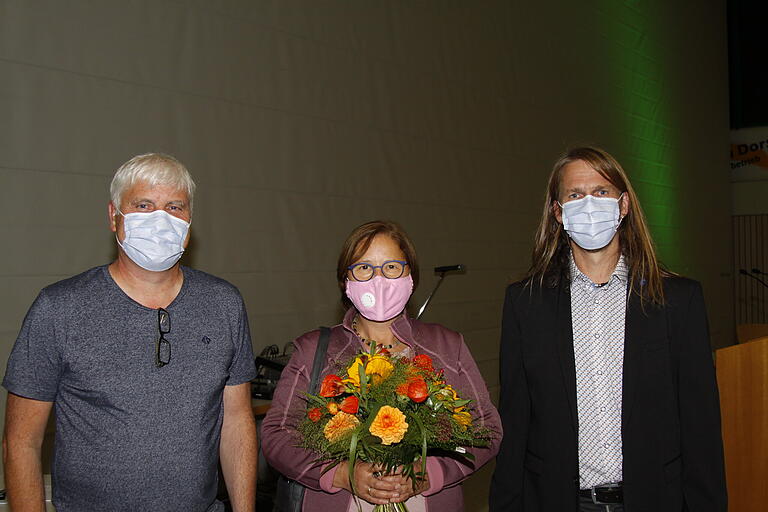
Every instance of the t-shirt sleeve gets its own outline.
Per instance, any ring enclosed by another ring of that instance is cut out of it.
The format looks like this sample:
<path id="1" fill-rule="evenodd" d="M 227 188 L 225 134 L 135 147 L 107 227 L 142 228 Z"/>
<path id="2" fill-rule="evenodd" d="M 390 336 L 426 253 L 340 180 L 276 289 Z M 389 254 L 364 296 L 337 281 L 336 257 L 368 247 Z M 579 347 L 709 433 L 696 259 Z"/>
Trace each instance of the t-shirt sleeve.
<path id="1" fill-rule="evenodd" d="M 57 313 L 44 289 L 30 308 L 25 318 L 20 332 L 10 355 L 2 385 L 11 393 L 27 398 L 44 401 L 55 401 L 61 372 L 61 356 L 56 337 L 55 320 Z"/>
<path id="2" fill-rule="evenodd" d="M 253 380 L 256 376 L 256 371 L 255 367 L 249 325 L 245 306 L 241 298 L 240 303 L 240 309 L 236 339 L 233 340 L 235 351 L 234 356 L 229 368 L 229 376 L 226 385 L 230 386 L 244 383 Z"/>

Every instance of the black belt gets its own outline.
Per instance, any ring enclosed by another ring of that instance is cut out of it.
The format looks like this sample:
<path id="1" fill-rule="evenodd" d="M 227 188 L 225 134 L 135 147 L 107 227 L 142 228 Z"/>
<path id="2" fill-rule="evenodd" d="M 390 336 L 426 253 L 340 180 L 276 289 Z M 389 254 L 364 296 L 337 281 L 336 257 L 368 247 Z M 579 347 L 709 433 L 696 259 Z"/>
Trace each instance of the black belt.
<path id="1" fill-rule="evenodd" d="M 623 487 L 622 483 L 618 483 L 614 484 L 606 484 L 585 489 L 579 489 L 579 496 L 590 498 L 594 504 L 619 504 L 623 503 Z"/>

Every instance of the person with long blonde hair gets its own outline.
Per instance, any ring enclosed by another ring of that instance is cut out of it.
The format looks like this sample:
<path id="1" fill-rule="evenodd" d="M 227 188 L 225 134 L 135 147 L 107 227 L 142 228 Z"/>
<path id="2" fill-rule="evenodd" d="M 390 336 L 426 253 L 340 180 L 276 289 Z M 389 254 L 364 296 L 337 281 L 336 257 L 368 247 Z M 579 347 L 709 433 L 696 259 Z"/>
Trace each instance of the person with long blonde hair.
<path id="1" fill-rule="evenodd" d="M 659 262 L 639 200 L 619 162 L 604 150 L 593 147 L 578 147 L 567 152 L 556 161 L 550 176 L 530 267 L 524 279 L 508 287 L 504 306 L 500 356 L 501 384 L 499 407 L 504 433 L 491 486 L 490 511 L 580 512 L 701 511 L 727 511 L 718 394 L 711 354 L 705 304 L 700 284 L 667 271 Z"/>

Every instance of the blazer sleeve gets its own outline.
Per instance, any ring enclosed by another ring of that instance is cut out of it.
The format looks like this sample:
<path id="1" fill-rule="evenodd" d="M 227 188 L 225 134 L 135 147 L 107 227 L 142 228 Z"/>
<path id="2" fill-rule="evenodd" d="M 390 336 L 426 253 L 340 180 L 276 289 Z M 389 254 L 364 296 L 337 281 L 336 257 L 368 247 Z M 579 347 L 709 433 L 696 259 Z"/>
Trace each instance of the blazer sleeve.
<path id="1" fill-rule="evenodd" d="M 280 379 L 275 390 L 270 408 L 261 426 L 261 436 L 260 443 L 263 454 L 268 463 L 286 477 L 314 490 L 320 490 L 321 467 L 315 463 L 316 455 L 309 451 L 297 446 L 299 440 L 296 428 L 306 410 L 306 403 L 302 398 L 308 389 L 311 370 L 315 352 L 319 338 L 319 330 L 301 336 L 294 342 L 295 350 L 289 362 L 282 372 Z"/>
<path id="2" fill-rule="evenodd" d="M 438 492 L 445 487 L 450 487 L 459 483 L 483 466 L 497 453 L 502 435 L 502 430 L 498 413 L 490 399 L 486 384 L 478 368 L 474 359 L 461 336 L 457 363 L 458 375 L 455 381 L 450 382 L 455 388 L 468 391 L 469 395 L 461 397 L 473 400 L 473 419 L 476 423 L 489 429 L 492 433 L 492 438 L 489 447 L 470 448 L 466 451 L 475 457 L 469 464 L 451 457 L 433 456 L 427 456 L 427 468 L 430 482 L 430 488 L 422 494 L 429 496 Z"/>
<path id="3" fill-rule="evenodd" d="M 726 512 L 727 506 L 719 401 L 719 396 L 712 356 L 706 310 L 700 283 L 693 282 L 686 306 L 682 308 L 677 323 L 679 409 L 680 407 L 683 494 L 688 510 L 699 511 Z"/>
<path id="4" fill-rule="evenodd" d="M 516 305 L 518 296 L 522 293 L 528 293 L 523 285 L 517 284 L 508 286 L 503 310 L 499 365 L 500 369 L 500 384 L 499 411 L 504 435 L 497 457 L 495 470 L 491 483 L 489 501 L 489 511 L 499 511 L 522 510 L 524 467 L 524 458 L 526 450 L 530 413 L 530 401 L 522 354 L 522 337 Z"/>

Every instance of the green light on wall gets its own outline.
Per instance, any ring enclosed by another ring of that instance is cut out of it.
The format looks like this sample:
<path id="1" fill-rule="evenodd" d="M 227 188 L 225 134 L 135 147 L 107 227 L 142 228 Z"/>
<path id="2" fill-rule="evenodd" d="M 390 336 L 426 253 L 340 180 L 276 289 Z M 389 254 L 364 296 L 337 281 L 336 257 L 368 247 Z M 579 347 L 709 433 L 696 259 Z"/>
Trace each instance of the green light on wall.
<path id="1" fill-rule="evenodd" d="M 612 106 L 617 113 L 623 146 L 616 151 L 622 164 L 630 175 L 646 214 L 662 262 L 673 269 L 682 267 L 682 250 L 678 220 L 679 163 L 678 146 L 669 111 L 669 64 L 665 59 L 666 46 L 662 40 L 659 20 L 649 10 L 649 2 L 619 0 L 602 0 L 600 12 L 606 43 Z"/>

